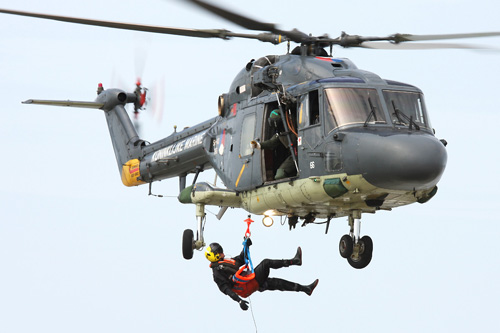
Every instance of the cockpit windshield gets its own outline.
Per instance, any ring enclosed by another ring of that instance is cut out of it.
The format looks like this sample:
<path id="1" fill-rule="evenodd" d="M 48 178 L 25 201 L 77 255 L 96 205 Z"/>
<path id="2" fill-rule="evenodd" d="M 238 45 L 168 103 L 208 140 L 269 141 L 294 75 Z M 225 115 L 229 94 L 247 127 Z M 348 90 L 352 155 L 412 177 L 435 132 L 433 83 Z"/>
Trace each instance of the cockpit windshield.
<path id="1" fill-rule="evenodd" d="M 383 93 L 393 124 L 408 127 L 413 127 L 417 128 L 422 127 L 431 128 L 426 112 L 422 94 L 417 92 L 398 91 L 388 90 L 384 90 Z"/>
<path id="2" fill-rule="evenodd" d="M 351 124 L 363 124 L 366 126 L 370 124 L 386 123 L 387 122 L 381 106 L 380 100 L 377 91 L 374 89 L 352 88 L 327 88 L 325 91 L 327 112 L 326 113 L 326 121 L 327 133 L 338 127 Z"/>

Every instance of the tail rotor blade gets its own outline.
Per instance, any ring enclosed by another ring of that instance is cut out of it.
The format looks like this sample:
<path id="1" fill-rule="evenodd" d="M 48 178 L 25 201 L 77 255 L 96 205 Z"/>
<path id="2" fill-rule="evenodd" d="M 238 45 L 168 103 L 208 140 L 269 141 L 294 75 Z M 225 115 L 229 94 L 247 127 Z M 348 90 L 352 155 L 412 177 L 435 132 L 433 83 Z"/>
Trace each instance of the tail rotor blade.
<path id="1" fill-rule="evenodd" d="M 159 123 L 161 123 L 163 116 L 165 100 L 165 77 L 163 77 L 151 88 L 151 103 L 152 115 L 155 120 Z"/>

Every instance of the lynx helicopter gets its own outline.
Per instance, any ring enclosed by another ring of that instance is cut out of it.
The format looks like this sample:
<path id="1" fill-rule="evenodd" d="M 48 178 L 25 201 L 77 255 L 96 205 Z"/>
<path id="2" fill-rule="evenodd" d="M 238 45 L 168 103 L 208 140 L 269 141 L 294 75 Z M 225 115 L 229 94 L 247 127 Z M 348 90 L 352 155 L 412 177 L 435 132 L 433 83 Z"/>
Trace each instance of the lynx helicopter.
<path id="1" fill-rule="evenodd" d="M 29 100 L 25 103 L 97 108 L 104 110 L 123 183 L 127 186 L 134 186 L 179 176 L 180 189 L 179 200 L 196 206 L 197 233 L 187 229 L 183 235 L 183 254 L 186 259 L 192 258 L 194 249 L 202 249 L 204 244 L 205 205 L 221 206 L 220 217 L 228 206 L 242 208 L 250 213 L 265 216 L 287 216 L 291 228 L 301 219 L 304 225 L 322 219 L 348 217 L 349 233 L 343 236 L 339 244 L 340 254 L 355 268 L 365 268 L 371 261 L 373 246 L 370 236 L 361 237 L 360 224 L 362 213 L 373 213 L 417 202 L 425 203 L 435 195 L 446 164 L 446 142 L 435 137 L 424 102 L 422 92 L 414 86 L 381 78 L 377 75 L 357 68 L 349 59 L 332 57 L 331 50 L 336 44 L 345 47 L 405 47 L 404 42 L 440 39 L 493 36 L 500 33 L 488 33 L 422 36 L 398 34 L 386 37 L 365 37 L 343 34 L 337 38 L 309 36 L 297 30 L 283 31 L 271 24 L 263 23 L 200 1 L 189 1 L 248 29 L 264 32 L 257 34 L 241 34 L 223 30 L 201 30 L 146 26 L 4 10 L 0 12 L 85 24 L 193 37 L 226 39 L 240 37 L 278 44 L 282 42 L 297 43 L 297 47 L 283 55 L 269 55 L 248 62 L 235 78 L 228 91 L 219 97 L 219 115 L 199 124 L 150 144 L 139 137 L 124 107 L 130 103 L 140 108 L 138 93 L 112 89 L 103 90 L 94 102 Z M 273 110 L 278 110 L 288 145 L 271 151 L 254 149 L 250 141 L 264 141 L 276 135 L 268 119 Z M 198 174 L 212 167 L 227 188 L 217 188 L 207 183 L 197 183 Z M 280 179 L 273 178 L 282 161 L 289 156 L 293 158 L 296 174 Z M 459 47 L 455 44 L 414 44 L 420 47 Z M 192 184 L 187 186 L 187 174 L 196 174 Z M 324 50 L 330 46 L 330 54 Z"/>

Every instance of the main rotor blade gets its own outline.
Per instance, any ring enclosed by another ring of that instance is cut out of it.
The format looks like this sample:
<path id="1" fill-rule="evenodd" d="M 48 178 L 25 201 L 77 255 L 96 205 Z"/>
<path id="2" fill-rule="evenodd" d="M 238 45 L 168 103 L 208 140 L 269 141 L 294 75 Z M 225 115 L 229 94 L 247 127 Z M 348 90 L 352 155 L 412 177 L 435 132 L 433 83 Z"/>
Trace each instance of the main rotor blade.
<path id="1" fill-rule="evenodd" d="M 167 27 L 160 26 L 142 25 L 118 22 L 88 19 L 64 16 L 46 14 L 29 12 L 0 9 L 0 13 L 39 18 L 87 25 L 104 27 L 128 30 L 146 32 L 193 37 L 206 38 L 213 38 L 228 39 L 232 37 L 236 37 L 253 39 L 257 39 L 261 41 L 276 44 L 281 43 L 281 37 L 276 35 L 263 33 L 259 34 L 245 34 L 235 33 L 222 29 L 194 29 Z"/>
<path id="2" fill-rule="evenodd" d="M 264 23 L 241 15 L 202 1 L 196 0 L 186 0 L 192 3 L 209 11 L 214 14 L 215 14 L 232 22 L 250 30 L 277 32 L 277 29 L 275 25 L 271 23 Z"/>
<path id="3" fill-rule="evenodd" d="M 186 0 L 199 7 L 203 8 L 216 15 L 247 29 L 257 31 L 265 31 L 270 32 L 276 34 L 283 35 L 287 37 L 292 41 L 300 43 L 305 41 L 309 39 L 308 35 L 295 29 L 291 31 L 286 31 L 278 29 L 274 24 L 261 22 L 214 5 L 207 3 L 203 1 L 195 0 Z"/>
<path id="4" fill-rule="evenodd" d="M 423 35 L 401 34 L 395 34 L 396 40 L 399 36 L 402 39 L 398 41 L 421 41 L 432 40 L 455 39 L 477 38 L 486 37 L 491 37 L 500 36 L 500 32 L 481 32 L 477 33 L 471 33 L 449 34 Z"/>
<path id="5" fill-rule="evenodd" d="M 442 43 L 402 43 L 380 42 L 363 42 L 359 47 L 374 49 L 400 50 L 414 50 L 445 49 L 470 49 L 493 50 L 500 51 L 499 49 L 492 48 L 485 46 L 466 44 Z"/>
<path id="6" fill-rule="evenodd" d="M 230 33 L 230 31 L 213 29 L 210 30 L 190 29 L 167 27 L 144 25 L 133 24 L 109 21 L 105 21 L 88 19 L 64 16 L 44 14 L 38 13 L 19 11 L 0 9 L 0 13 L 10 14 L 31 17 L 54 20 L 87 25 L 113 28 L 137 31 L 150 32 L 166 34 L 177 35 L 206 38 L 215 37 L 223 38 L 224 39 L 228 37 L 226 33 Z"/>
<path id="7" fill-rule="evenodd" d="M 344 32 L 342 32 L 341 36 L 334 39 L 324 39 L 333 45 L 339 45 L 345 47 L 360 47 L 383 48 L 381 47 L 377 47 L 377 44 L 372 42 L 390 42 L 395 45 L 401 45 L 402 42 L 407 46 L 406 42 L 450 39 L 458 39 L 500 36 L 500 32 L 465 33 L 459 34 L 420 35 L 402 34 L 399 33 L 384 37 L 368 36 L 350 35 Z M 419 43 L 420 46 L 413 47 L 413 49 L 423 48 L 483 48 L 483 47 L 464 44 L 424 44 Z M 390 49 L 404 49 L 401 46 L 395 47 L 382 43 L 379 45 L 386 45 Z M 405 47 L 408 49 L 412 49 L 412 47 Z"/>

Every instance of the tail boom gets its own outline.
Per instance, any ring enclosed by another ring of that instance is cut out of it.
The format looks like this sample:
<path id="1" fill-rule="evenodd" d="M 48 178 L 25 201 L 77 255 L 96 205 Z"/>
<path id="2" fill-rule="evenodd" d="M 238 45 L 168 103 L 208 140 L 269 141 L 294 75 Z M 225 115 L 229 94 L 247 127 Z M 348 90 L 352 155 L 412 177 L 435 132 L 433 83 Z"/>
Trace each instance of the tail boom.
<path id="1" fill-rule="evenodd" d="M 26 104 L 37 104 L 55 106 L 64 106 L 100 109 L 104 111 L 111 140 L 122 182 L 126 186 L 135 186 L 177 176 L 186 176 L 187 174 L 212 167 L 208 157 L 211 141 L 208 135 L 209 130 L 218 118 L 214 118 L 179 132 L 175 132 L 169 136 L 152 144 L 148 144 L 140 138 L 125 108 L 126 103 L 135 103 L 139 97 L 134 93 L 127 93 L 118 89 L 104 89 L 98 90 L 98 96 L 94 102 L 42 100 L 36 100 L 32 99 L 22 102 Z"/>

